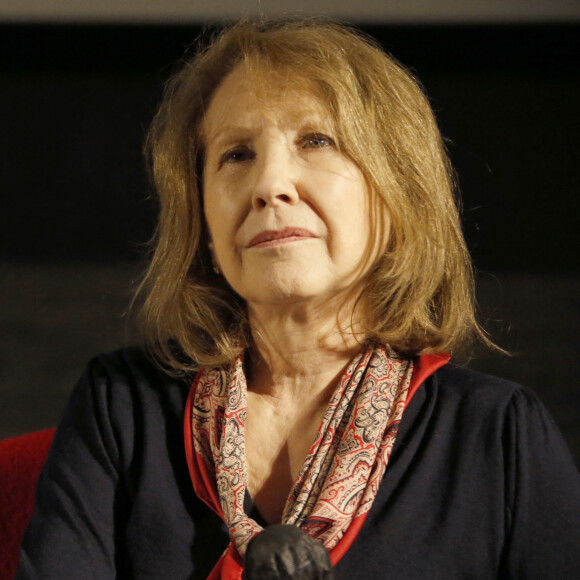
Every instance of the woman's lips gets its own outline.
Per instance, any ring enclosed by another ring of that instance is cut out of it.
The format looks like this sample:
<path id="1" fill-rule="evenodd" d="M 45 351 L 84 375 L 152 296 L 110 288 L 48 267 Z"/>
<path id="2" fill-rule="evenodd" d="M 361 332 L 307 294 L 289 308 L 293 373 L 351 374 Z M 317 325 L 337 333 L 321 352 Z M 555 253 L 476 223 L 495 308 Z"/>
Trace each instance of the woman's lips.
<path id="1" fill-rule="evenodd" d="M 247 247 L 250 248 L 259 245 L 263 246 L 272 245 L 283 242 L 316 237 L 312 232 L 301 228 L 288 227 L 281 230 L 270 230 L 262 232 L 251 239 Z"/>

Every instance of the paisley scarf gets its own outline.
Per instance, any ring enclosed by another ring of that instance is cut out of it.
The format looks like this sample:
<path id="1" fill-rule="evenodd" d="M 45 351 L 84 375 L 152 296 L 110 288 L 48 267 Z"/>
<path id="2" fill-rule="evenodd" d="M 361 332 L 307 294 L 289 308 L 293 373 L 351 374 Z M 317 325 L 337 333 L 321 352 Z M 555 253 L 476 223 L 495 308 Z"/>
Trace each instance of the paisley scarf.
<path id="1" fill-rule="evenodd" d="M 326 411 L 322 423 L 288 498 L 283 512 L 282 523 L 297 526 L 328 548 L 334 566 L 346 551 L 354 539 L 371 507 L 386 469 L 409 393 L 414 364 L 411 360 L 401 358 L 390 348 L 383 346 L 367 346 L 352 360 L 337 386 Z M 243 557 L 250 540 L 263 528 L 245 513 L 244 508 L 248 480 L 245 449 L 245 433 L 247 398 L 247 385 L 241 356 L 230 369 L 203 369 L 198 372 L 188 398 L 185 421 L 185 443 L 190 473 L 196 494 L 223 519 L 230 531 L 231 544 L 216 565 L 209 579 L 241 579 Z M 438 359 L 429 362 L 437 368 L 447 362 L 449 356 L 426 355 Z"/>

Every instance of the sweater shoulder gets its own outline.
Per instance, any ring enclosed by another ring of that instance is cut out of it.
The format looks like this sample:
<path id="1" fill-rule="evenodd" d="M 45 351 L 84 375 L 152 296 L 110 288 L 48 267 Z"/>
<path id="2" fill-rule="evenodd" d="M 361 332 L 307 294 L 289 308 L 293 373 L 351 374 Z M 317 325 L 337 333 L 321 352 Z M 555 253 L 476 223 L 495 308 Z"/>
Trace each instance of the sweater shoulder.
<path id="1" fill-rule="evenodd" d="M 104 382 L 119 386 L 124 385 L 144 389 L 156 389 L 176 386 L 180 387 L 186 384 L 191 384 L 195 374 L 177 376 L 156 364 L 140 346 L 131 346 L 98 355 L 89 361 L 86 372 L 93 381 Z"/>
<path id="2" fill-rule="evenodd" d="M 142 372 L 159 372 L 161 370 L 147 354 L 145 350 L 138 346 L 129 346 L 111 351 L 98 354 L 89 361 L 89 367 L 93 366 L 109 372 L 119 374 L 133 370 L 138 370 Z"/>
<path id="3" fill-rule="evenodd" d="M 484 409 L 504 409 L 513 404 L 517 405 L 519 401 L 527 401 L 533 404 L 540 404 L 535 394 L 525 386 L 515 382 L 467 368 L 454 365 L 450 363 L 435 372 L 426 383 L 427 391 L 435 393 L 447 405 L 459 405 L 464 408 L 471 407 L 484 411 Z"/>
<path id="4" fill-rule="evenodd" d="M 520 384 L 516 382 L 461 366 L 457 366 L 452 362 L 440 368 L 434 373 L 441 386 L 452 391 L 458 390 L 462 392 L 467 389 L 478 391 L 485 391 L 499 396 L 507 394 L 511 396 L 514 392 L 527 389 Z"/>
<path id="5" fill-rule="evenodd" d="M 68 404 L 77 407 L 81 405 L 118 426 L 119 430 L 125 431 L 133 424 L 135 428 L 160 426 L 167 422 L 179 421 L 185 407 L 185 402 L 193 380 L 190 376 L 175 377 L 155 364 L 140 347 L 128 347 L 99 355 L 90 360 L 83 375 L 72 394 Z"/>

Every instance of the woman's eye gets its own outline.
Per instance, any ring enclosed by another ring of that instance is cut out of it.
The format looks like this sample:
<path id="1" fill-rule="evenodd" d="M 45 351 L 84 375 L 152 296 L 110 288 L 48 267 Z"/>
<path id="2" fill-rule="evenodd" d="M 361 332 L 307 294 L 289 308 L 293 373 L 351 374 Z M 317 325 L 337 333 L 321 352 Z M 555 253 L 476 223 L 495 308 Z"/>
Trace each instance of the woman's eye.
<path id="1" fill-rule="evenodd" d="M 247 147 L 237 147 L 227 151 L 221 156 L 220 160 L 221 164 L 226 163 L 239 163 L 245 161 L 254 157 L 253 152 Z"/>
<path id="2" fill-rule="evenodd" d="M 334 140 L 330 137 L 323 134 L 316 133 L 305 136 L 302 141 L 305 148 L 310 148 L 314 149 L 330 147 L 335 145 Z"/>

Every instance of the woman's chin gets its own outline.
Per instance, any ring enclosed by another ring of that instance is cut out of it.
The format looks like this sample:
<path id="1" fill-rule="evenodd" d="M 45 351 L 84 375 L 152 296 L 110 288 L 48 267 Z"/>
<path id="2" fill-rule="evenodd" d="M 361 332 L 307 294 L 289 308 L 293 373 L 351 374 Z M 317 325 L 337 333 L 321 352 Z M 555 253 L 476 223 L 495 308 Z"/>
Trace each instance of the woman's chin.
<path id="1" fill-rule="evenodd" d="M 305 280 L 303 277 L 299 279 L 268 279 L 265 277 L 261 277 L 253 284 L 244 290 L 246 301 L 250 304 L 290 305 L 302 302 L 321 300 L 328 295 L 328 289 L 317 281 L 311 280 Z"/>
<path id="2" fill-rule="evenodd" d="M 249 306 L 269 306 L 277 308 L 290 308 L 301 306 L 319 309 L 321 313 L 327 310 L 335 316 L 338 308 L 342 308 L 348 300 L 349 288 L 333 287 L 314 281 L 308 281 L 302 280 L 295 282 L 285 283 L 262 281 L 258 287 L 250 289 L 244 297 Z"/>
<path id="3" fill-rule="evenodd" d="M 285 305 L 289 306 L 297 303 L 316 300 L 317 294 L 313 292 L 309 292 L 302 288 L 291 288 L 283 286 L 267 286 L 258 290 L 250 292 L 246 299 L 249 304 L 267 304 L 284 306 Z"/>
<path id="4" fill-rule="evenodd" d="M 358 284 L 359 277 L 353 269 L 338 273 L 321 261 L 311 259 L 310 263 L 303 261 L 292 263 L 261 264 L 261 268 L 254 267 L 239 271 L 237 278 L 232 277 L 229 281 L 234 290 L 250 304 L 293 305 L 299 303 L 319 305 L 342 303 L 349 290 Z"/>

